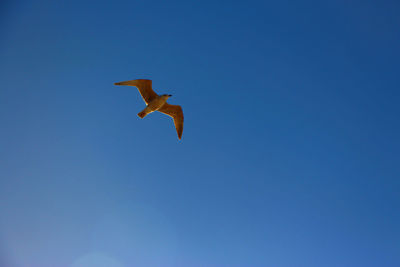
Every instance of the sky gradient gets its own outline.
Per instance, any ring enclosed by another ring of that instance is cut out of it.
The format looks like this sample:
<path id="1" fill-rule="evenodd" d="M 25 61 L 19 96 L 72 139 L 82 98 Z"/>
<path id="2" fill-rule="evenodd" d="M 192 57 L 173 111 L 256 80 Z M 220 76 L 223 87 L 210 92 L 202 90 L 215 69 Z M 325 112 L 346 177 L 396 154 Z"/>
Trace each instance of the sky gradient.
<path id="1" fill-rule="evenodd" d="M 400 48 L 400 5 L 398 1 L 106 1 L 27 1 L 2 1 L 0 12 L 0 267 L 129 267 L 133 266 L 228 267 L 400 267 Z M 155 92 L 173 94 L 168 103 L 182 105 L 185 116 L 183 139 L 179 142 L 171 119 L 160 113 L 153 113 L 142 120 L 136 116 L 145 106 L 136 88 L 113 86 L 114 82 L 140 78 L 152 79 Z"/>

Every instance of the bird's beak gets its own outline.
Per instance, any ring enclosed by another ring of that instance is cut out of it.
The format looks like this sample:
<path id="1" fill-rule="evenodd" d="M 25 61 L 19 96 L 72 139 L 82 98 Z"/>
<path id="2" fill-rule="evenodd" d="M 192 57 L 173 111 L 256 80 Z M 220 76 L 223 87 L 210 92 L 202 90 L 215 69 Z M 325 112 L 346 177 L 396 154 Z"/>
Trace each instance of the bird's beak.
<path id="1" fill-rule="evenodd" d="M 170 97 L 172 97 L 172 95 L 167 95 Z"/>

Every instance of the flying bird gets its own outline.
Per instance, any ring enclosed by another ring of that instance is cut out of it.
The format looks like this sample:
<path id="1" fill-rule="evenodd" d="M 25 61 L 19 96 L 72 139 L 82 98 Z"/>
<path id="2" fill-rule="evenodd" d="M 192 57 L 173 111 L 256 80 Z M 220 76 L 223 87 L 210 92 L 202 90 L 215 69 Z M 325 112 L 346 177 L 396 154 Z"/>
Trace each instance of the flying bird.
<path id="1" fill-rule="evenodd" d="M 182 107 L 178 105 L 172 105 L 166 102 L 168 98 L 172 96 L 168 94 L 159 95 L 153 91 L 152 86 L 152 81 L 147 79 L 137 79 L 133 80 L 120 82 L 115 83 L 115 85 L 122 85 L 133 86 L 137 87 L 141 95 L 147 106 L 142 111 L 137 114 L 140 118 L 144 118 L 147 115 L 155 111 L 161 112 L 173 118 L 175 127 L 177 132 L 178 138 L 181 139 L 183 130 L 183 123 L 184 119 Z"/>

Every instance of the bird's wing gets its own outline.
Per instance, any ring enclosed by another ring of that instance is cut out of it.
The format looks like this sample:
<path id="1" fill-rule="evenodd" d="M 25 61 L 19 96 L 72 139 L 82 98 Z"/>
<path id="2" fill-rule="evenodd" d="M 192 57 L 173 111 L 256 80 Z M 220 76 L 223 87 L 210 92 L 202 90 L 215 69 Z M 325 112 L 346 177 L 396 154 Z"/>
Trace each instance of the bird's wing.
<path id="1" fill-rule="evenodd" d="M 175 127 L 178 135 L 178 138 L 181 139 L 183 130 L 183 124 L 184 120 L 183 111 L 180 105 L 173 105 L 166 103 L 157 111 L 159 111 L 167 115 L 172 117 L 174 120 Z"/>
<path id="2" fill-rule="evenodd" d="M 158 95 L 153 91 L 152 86 L 152 82 L 151 80 L 143 79 L 139 79 L 135 80 L 126 81 L 115 83 L 115 85 L 124 85 L 133 86 L 137 87 L 143 99 L 146 103 L 147 104 L 153 100 L 154 99 L 158 97 Z"/>

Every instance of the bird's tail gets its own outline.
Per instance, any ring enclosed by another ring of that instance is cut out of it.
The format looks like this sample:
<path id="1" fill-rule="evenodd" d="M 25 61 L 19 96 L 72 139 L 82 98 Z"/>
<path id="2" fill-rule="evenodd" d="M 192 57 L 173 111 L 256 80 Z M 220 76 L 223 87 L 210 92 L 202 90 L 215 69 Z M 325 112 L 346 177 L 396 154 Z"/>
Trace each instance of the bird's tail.
<path id="1" fill-rule="evenodd" d="M 137 114 L 140 118 L 144 118 L 148 113 L 143 110 L 144 111 L 142 111 Z"/>

